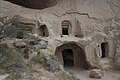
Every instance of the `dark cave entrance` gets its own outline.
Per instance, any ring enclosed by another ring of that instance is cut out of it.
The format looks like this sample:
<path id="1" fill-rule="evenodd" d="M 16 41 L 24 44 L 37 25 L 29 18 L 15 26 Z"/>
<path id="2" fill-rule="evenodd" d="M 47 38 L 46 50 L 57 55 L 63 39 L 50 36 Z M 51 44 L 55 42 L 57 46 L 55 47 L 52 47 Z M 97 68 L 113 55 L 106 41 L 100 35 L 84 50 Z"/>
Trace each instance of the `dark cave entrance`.
<path id="1" fill-rule="evenodd" d="M 74 65 L 74 57 L 72 49 L 64 49 L 62 52 L 63 60 L 64 64 L 63 62 L 64 66 L 65 67 L 73 67 Z"/>
<path id="2" fill-rule="evenodd" d="M 48 29 L 46 25 L 41 25 L 39 28 L 38 34 L 43 37 L 48 37 L 49 35 Z"/>
<path id="3" fill-rule="evenodd" d="M 88 64 L 87 64 L 84 50 L 82 47 L 73 42 L 71 42 L 69 43 L 62 44 L 62 45 L 57 47 L 55 53 L 55 54 L 58 58 L 58 59 L 64 67 L 69 67 L 67 68 L 72 67 L 70 68 L 75 67 L 86 68 L 84 69 L 89 68 Z"/>
<path id="4" fill-rule="evenodd" d="M 105 58 L 108 57 L 108 52 L 109 52 L 108 48 L 109 50 L 108 43 L 106 42 L 105 42 L 101 43 L 101 45 L 102 54 L 101 58 Z"/>

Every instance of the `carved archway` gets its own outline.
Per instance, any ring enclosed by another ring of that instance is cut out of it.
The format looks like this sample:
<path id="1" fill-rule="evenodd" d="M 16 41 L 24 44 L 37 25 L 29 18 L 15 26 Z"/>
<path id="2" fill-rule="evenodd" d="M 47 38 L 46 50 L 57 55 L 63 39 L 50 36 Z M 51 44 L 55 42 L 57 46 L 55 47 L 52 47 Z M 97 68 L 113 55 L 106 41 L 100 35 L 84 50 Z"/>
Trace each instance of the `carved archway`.
<path id="1" fill-rule="evenodd" d="M 76 67 L 88 68 L 89 67 L 86 62 L 85 53 L 82 47 L 81 47 L 75 43 L 73 42 L 68 43 L 62 44 L 62 45 L 57 47 L 55 53 L 55 54 L 58 58 L 64 67 L 68 66 L 71 67 L 75 66 Z"/>

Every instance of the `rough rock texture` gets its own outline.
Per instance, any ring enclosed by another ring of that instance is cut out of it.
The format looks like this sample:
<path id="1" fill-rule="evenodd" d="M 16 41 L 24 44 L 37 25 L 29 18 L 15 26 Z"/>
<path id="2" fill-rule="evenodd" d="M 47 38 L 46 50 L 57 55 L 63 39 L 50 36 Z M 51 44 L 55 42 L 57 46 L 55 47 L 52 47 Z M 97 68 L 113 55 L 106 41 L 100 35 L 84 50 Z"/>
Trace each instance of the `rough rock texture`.
<path id="1" fill-rule="evenodd" d="M 16 42 L 12 44 L 17 48 L 25 48 L 26 44 L 24 42 L 20 42 L 16 41 Z"/>
<path id="2" fill-rule="evenodd" d="M 48 78 L 44 77 L 40 77 L 40 80 L 50 80 Z"/>
<path id="3" fill-rule="evenodd" d="M 101 62 L 102 53 L 101 44 L 104 43 L 109 46 L 106 53 L 107 54 L 106 58 L 109 59 L 116 51 L 116 46 L 114 45 L 119 44 L 116 40 L 120 40 L 118 38 L 113 36 L 118 35 L 119 31 L 116 31 L 119 26 L 120 22 L 120 1 L 118 0 L 99 0 L 101 1 L 94 0 L 96 1 L 90 0 L 60 0 L 62 1 L 56 0 L 57 3 L 58 4 L 52 7 L 43 9 L 44 10 L 39 10 L 31 9 L 31 3 L 33 3 L 32 7 L 39 7 L 41 6 L 41 3 L 40 3 L 36 1 L 32 2 L 32 0 L 27 1 L 25 0 L 24 4 L 28 6 L 30 8 L 25 8 L 18 5 L 13 4 L 9 2 L 1 0 L 0 3 L 0 12 L 1 14 L 5 14 L 11 17 L 17 14 L 18 15 L 22 16 L 23 20 L 24 18 L 23 22 L 25 22 L 26 26 L 30 26 L 29 25 L 28 23 L 31 23 L 31 19 L 33 19 L 40 23 L 38 24 L 37 25 L 38 28 L 37 28 L 32 31 L 35 35 L 36 34 L 42 33 L 44 35 L 40 36 L 38 36 L 44 38 L 44 40 L 48 41 L 48 45 L 46 50 L 51 53 L 56 54 L 57 54 L 56 48 L 61 46 L 65 44 L 66 43 L 73 43 L 79 45 L 80 48 L 83 49 L 84 55 L 86 58 L 85 60 L 89 68 L 100 68 L 102 67 L 104 63 Z M 64 36 L 62 32 L 62 27 L 64 26 L 64 22 L 66 23 L 67 21 L 67 25 L 71 27 L 70 28 L 68 32 L 69 34 L 69 36 Z M 52 1 L 53 3 L 56 1 L 48 0 L 43 0 L 46 1 L 42 3 L 44 6 L 44 3 L 47 3 L 46 4 Z M 44 37 L 46 32 L 47 32 L 45 26 L 46 26 L 50 36 Z M 61 56 L 62 55 L 58 55 L 58 58 L 61 58 L 61 62 L 63 63 Z M 10 0 L 8 1 L 14 2 L 14 1 L 18 2 L 18 0 Z M 23 4 L 23 0 L 21 0 L 20 3 Z M 43 30 L 39 30 L 43 28 L 40 27 L 44 27 L 44 29 Z M 44 26 L 39 25 L 41 24 L 44 24 Z M 36 3 L 37 2 L 40 6 L 37 5 Z M 29 19 L 27 23 L 26 21 L 27 19 Z M 27 3 L 29 3 L 30 2 L 29 6 Z M 35 3 L 36 5 L 37 6 L 34 6 Z M 39 0 L 39 1 L 43 1 L 41 0 Z M 78 55 L 80 54 L 78 53 L 77 53 Z"/>
<path id="4" fill-rule="evenodd" d="M 43 40 L 41 40 L 38 44 L 33 47 L 35 47 L 41 49 L 46 49 L 48 44 L 48 42 Z"/>
<path id="5" fill-rule="evenodd" d="M 92 79 L 93 78 L 99 79 L 103 77 L 104 75 L 103 71 L 102 71 L 99 69 L 94 69 L 90 71 L 89 75 Z"/>
<path id="6" fill-rule="evenodd" d="M 114 68 L 120 70 L 120 54 L 115 54 L 112 58 L 113 61 L 111 63 L 113 67 L 114 65 Z"/>
<path id="7" fill-rule="evenodd" d="M 65 61 L 64 56 L 63 57 L 62 55 L 62 51 L 67 51 L 66 49 L 72 53 L 73 53 L 73 56 L 69 56 L 65 55 L 65 57 L 66 57 L 76 64 L 72 65 L 86 68 L 85 67 L 85 66 L 89 68 L 101 68 L 106 64 L 111 64 L 109 63 L 105 63 L 104 59 L 111 60 L 112 55 L 120 53 L 119 52 L 120 44 L 119 38 L 120 30 L 119 31 L 120 23 L 120 0 L 60 0 L 62 1 L 56 0 L 58 4 L 52 7 L 41 9 L 35 10 L 37 9 L 33 9 L 22 7 L 18 5 L 13 4 L 7 1 L 1 0 L 0 3 L 0 14 L 4 14 L 10 16 L 8 17 L 13 17 L 15 14 L 20 15 L 19 17 L 26 26 L 31 26 L 32 20 L 34 20 L 40 24 L 38 24 L 34 23 L 37 25 L 37 28 L 33 28 L 36 26 L 32 25 L 33 30 L 31 32 L 36 39 L 38 40 L 39 44 L 38 43 L 33 46 L 28 46 L 29 50 L 34 47 L 37 53 L 40 48 L 45 50 L 40 50 L 42 52 L 49 53 L 53 55 L 56 55 L 62 64 L 63 66 Z M 41 38 L 41 40 L 46 40 L 42 42 L 40 42 L 39 38 Z M 32 2 L 32 0 L 29 0 L 28 2 Z M 82 62 L 81 65 L 78 63 Z M 33 3 L 33 8 L 34 6 L 34 1 Z M 22 2 L 23 0 L 21 0 L 21 4 Z M 25 0 L 27 4 L 27 2 L 27 0 Z M 50 0 L 48 0 L 48 4 Z M 31 6 L 31 5 L 32 4 L 28 5 Z M 9 0 L 12 1 L 14 0 Z M 38 35 L 41 34 L 43 35 Z M 25 52 L 27 51 L 26 49 Z M 75 55 L 74 59 L 73 58 Z"/>
<path id="8" fill-rule="evenodd" d="M 64 78 L 66 78 L 65 80 L 77 80 L 77 78 L 64 71 L 64 69 L 59 67 L 60 65 L 56 60 L 51 57 L 53 56 L 49 56 L 49 54 L 47 53 L 45 54 L 40 52 L 42 50 L 34 48 L 33 45 L 29 45 L 28 42 L 34 39 L 22 39 L 10 38 L 6 38 L 8 39 L 1 40 L 0 45 L 0 75 L 6 74 L 10 74 L 9 75 L 6 80 L 32 80 L 30 79 L 35 80 L 64 80 Z M 47 60 L 45 61 L 46 54 L 47 56 L 52 60 Z M 25 46 L 24 48 L 22 43 L 26 44 L 26 48 Z M 17 43 L 15 44 L 16 46 L 12 45 L 15 43 Z M 54 71 L 54 73 L 52 72 L 50 71 Z M 18 42 L 20 44 L 17 44 Z M 17 49 L 16 47 L 17 46 Z M 38 55 L 39 54 L 41 55 Z M 45 55 L 42 55 L 43 54 Z"/>
<path id="9" fill-rule="evenodd" d="M 48 70 L 53 71 L 59 70 L 60 68 L 59 63 L 52 59 L 46 59 L 46 65 L 48 68 Z"/>

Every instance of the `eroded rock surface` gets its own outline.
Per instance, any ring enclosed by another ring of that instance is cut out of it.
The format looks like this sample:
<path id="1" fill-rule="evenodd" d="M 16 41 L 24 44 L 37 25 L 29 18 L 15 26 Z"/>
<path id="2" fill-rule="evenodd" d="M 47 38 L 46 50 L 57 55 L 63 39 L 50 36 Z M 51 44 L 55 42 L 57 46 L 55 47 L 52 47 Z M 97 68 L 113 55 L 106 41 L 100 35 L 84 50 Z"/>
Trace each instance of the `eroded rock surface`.
<path id="1" fill-rule="evenodd" d="M 21 42 L 16 41 L 16 42 L 12 44 L 17 48 L 25 48 L 26 44 L 25 43 L 20 41 Z"/>
<path id="2" fill-rule="evenodd" d="M 26 43 L 26 47 L 19 50 L 15 50 L 17 53 L 21 53 L 23 59 L 26 58 L 25 60 L 27 59 L 26 63 L 34 57 L 35 57 L 35 59 L 34 64 L 36 60 L 37 61 L 41 63 L 42 60 L 44 64 L 44 59 L 39 59 L 39 55 L 37 58 L 36 54 L 40 53 L 47 54 L 56 55 L 62 65 L 63 66 L 67 65 L 72 64 L 72 68 L 77 66 L 81 68 L 88 68 L 86 69 L 95 68 L 102 68 L 105 66 L 106 69 L 110 68 L 107 66 L 113 66 L 117 64 L 119 68 L 120 68 L 118 64 L 120 59 L 116 59 L 115 55 L 120 53 L 120 40 L 119 42 L 120 31 L 119 26 L 120 28 L 120 0 L 60 0 L 43 0 L 33 0 L 28 0 L 30 1 L 24 0 L 6 0 L 8 1 L 1 0 L 0 3 L 0 17 L 2 13 L 10 17 L 16 16 L 19 21 L 20 21 L 19 25 L 21 25 L 22 24 L 24 28 L 20 28 L 23 32 L 27 32 L 27 35 L 24 37 L 19 37 L 23 40 L 22 41 Z M 14 50 L 13 42 L 14 43 L 16 39 L 8 39 L 2 36 L 0 36 L 2 42 L 9 44 L 10 49 Z M 52 63 L 55 61 L 53 60 L 49 60 L 51 61 L 47 63 L 49 65 L 51 70 L 55 70 L 59 68 L 57 64 L 57 68 L 54 68 L 54 64 L 56 67 L 56 63 Z M 92 72 L 95 77 L 100 78 L 104 75 L 98 70 Z M 6 17 L 1 24 L 0 22 L 0 26 L 11 26 L 15 25 L 11 23 L 10 24 L 4 23 L 4 21 L 8 21 Z M 7 30 L 11 30 L 16 29 L 14 28 L 16 27 L 12 28 L 8 27 L 11 29 L 6 28 Z M 1 34 L 5 33 L 9 32 L 7 31 L 5 32 L 1 31 Z M 30 78 L 29 74 L 25 79 Z M 9 2 L 12 2 L 17 3 L 16 4 L 11 3 Z M 19 5 L 15 5 L 18 3 L 20 3 L 20 5 Z M 22 5 L 26 7 L 23 7 L 19 6 Z M 43 1 L 40 4 L 39 1 Z M 70 52 L 70 55 L 66 54 Z M 35 80 L 35 77 L 31 78 Z M 114 65 L 112 64 L 110 63 L 114 63 Z M 39 71 L 39 67 L 38 70 L 36 71 Z"/>

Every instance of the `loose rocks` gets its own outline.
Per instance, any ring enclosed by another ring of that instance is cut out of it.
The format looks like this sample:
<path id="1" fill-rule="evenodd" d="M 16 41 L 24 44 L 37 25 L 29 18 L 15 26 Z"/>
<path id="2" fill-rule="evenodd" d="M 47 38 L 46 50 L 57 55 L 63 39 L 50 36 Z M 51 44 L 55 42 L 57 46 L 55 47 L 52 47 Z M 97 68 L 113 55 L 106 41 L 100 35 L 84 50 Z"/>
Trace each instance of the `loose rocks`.
<path id="1" fill-rule="evenodd" d="M 99 69 L 92 69 L 89 74 L 90 78 L 92 78 L 101 79 L 104 75 L 103 71 Z"/>

